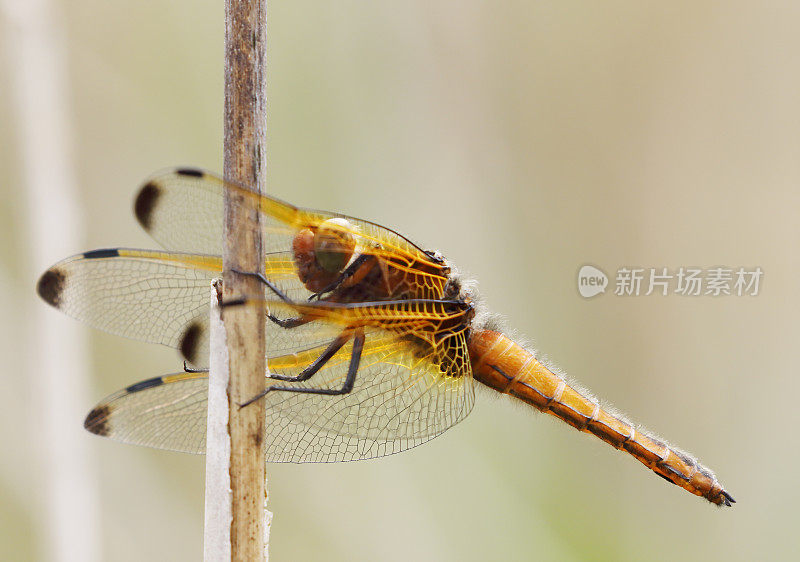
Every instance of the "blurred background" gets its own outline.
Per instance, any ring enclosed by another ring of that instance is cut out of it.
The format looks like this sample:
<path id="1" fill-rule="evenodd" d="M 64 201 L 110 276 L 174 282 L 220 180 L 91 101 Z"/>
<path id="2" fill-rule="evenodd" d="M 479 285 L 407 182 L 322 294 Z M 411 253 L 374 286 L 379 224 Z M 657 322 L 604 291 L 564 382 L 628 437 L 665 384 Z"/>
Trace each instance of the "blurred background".
<path id="1" fill-rule="evenodd" d="M 797 481 L 797 338 L 800 220 L 800 4 L 787 0 L 769 2 L 405 1 L 271 2 L 269 6 L 269 184 L 272 194 L 300 205 L 336 210 L 394 227 L 425 247 L 436 248 L 476 279 L 489 306 L 578 382 L 711 467 L 739 503 L 723 511 L 666 483 L 624 454 L 553 419 L 484 392 L 467 421 L 422 448 L 381 460 L 337 465 L 269 465 L 273 560 L 785 560 L 800 549 Z M 186 164 L 222 171 L 223 12 L 221 2 L 194 0 L 124 2 L 55 1 L 28 12 L 24 2 L 0 1 L 0 346 L 3 402 L 0 411 L 0 559 L 196 560 L 202 555 L 204 458 L 121 445 L 84 432 L 82 418 L 99 399 L 129 383 L 182 369 L 177 352 L 98 333 L 51 310 L 35 296 L 35 281 L 45 267 L 69 254 L 103 246 L 155 247 L 132 218 L 131 201 L 140 180 L 161 167 Z M 761 267 L 765 273 L 756 297 L 614 296 L 611 291 L 587 301 L 576 292 L 576 271 L 588 262 L 613 275 L 619 267 Z M 64 523 L 80 546 L 66 553 Z M 55 501 L 66 487 L 74 512 Z M 52 198 L 32 185 L 54 185 Z M 72 202 L 55 193 L 64 181 Z"/>

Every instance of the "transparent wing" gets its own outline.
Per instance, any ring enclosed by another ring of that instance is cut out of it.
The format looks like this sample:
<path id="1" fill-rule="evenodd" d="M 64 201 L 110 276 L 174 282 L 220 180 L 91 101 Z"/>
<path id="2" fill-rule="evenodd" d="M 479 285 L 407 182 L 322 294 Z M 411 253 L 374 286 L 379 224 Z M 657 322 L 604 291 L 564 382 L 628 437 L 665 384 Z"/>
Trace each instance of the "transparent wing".
<path id="1" fill-rule="evenodd" d="M 90 432 L 122 442 L 170 450 L 200 454 L 205 454 L 208 381 L 207 372 L 188 372 L 167 375 L 139 382 L 109 396 L 95 407 L 87 416 L 83 426 Z"/>
<path id="2" fill-rule="evenodd" d="M 437 358 L 447 372 L 457 373 L 463 371 L 469 362 L 465 347 L 448 345 L 446 339 L 466 337 L 465 330 L 470 320 L 471 307 L 461 302 L 420 299 L 358 303 L 341 303 L 297 301 L 286 302 L 266 298 L 268 312 L 277 319 L 304 318 L 308 323 L 291 329 L 284 328 L 270 320 L 266 321 L 266 356 L 270 358 L 301 352 L 307 349 L 327 345 L 345 329 L 364 327 L 381 329 L 392 333 L 399 337 L 408 337 L 418 345 L 426 345 L 436 350 L 459 351 L 460 355 L 442 355 Z M 202 364 L 208 353 L 208 324 L 199 322 L 187 325 L 185 333 L 177 338 L 181 342 L 178 347 L 185 358 L 194 364 Z M 264 299 L 253 298 L 244 301 L 245 307 Z"/>
<path id="3" fill-rule="evenodd" d="M 268 310 L 275 316 L 298 314 L 313 321 L 314 326 L 337 326 L 341 328 L 370 327 L 385 330 L 404 340 L 409 347 L 415 345 L 429 348 L 437 353 L 436 361 L 442 365 L 442 370 L 455 376 L 459 373 L 468 370 L 469 360 L 466 349 L 462 344 L 473 313 L 471 306 L 463 302 L 420 299 L 345 304 L 325 302 L 286 302 L 266 299 Z"/>
<path id="4" fill-rule="evenodd" d="M 267 460 L 273 462 L 335 462 L 367 459 L 400 452 L 432 439 L 467 416 L 474 404 L 474 390 L 468 361 L 464 365 L 465 371 L 457 376 L 445 375 L 437 364 L 435 352 L 423 353 L 391 334 L 377 330 L 368 330 L 353 390 L 347 395 L 333 396 L 277 391 L 266 394 L 267 414 L 266 424 Z M 90 412 L 84 425 L 88 430 L 120 441 L 159 448 L 196 453 L 204 453 L 207 398 L 207 373 L 179 373 L 140 382 L 110 396 Z M 340 388 L 347 373 L 353 346 L 351 341 L 339 350 L 311 380 L 299 383 L 273 382 L 278 385 L 316 388 Z M 323 345 L 268 360 L 270 372 L 294 377 L 317 359 L 327 346 Z M 463 337 L 457 345 L 466 346 Z"/>
<path id="5" fill-rule="evenodd" d="M 46 302 L 70 316 L 112 334 L 177 348 L 196 366 L 207 365 L 208 347 L 208 309 L 211 281 L 222 275 L 222 262 L 219 256 L 124 249 L 108 249 L 89 252 L 71 257 L 52 266 L 40 278 L 37 288 L 39 294 Z M 306 299 L 309 293 L 298 279 L 291 255 L 287 253 L 277 253 L 266 256 L 264 273 L 288 295 L 295 299 Z"/>
<path id="6" fill-rule="evenodd" d="M 219 257 L 119 249 L 92 251 L 63 260 L 46 271 L 38 282 L 37 291 L 46 302 L 70 316 L 97 328 L 117 335 L 177 347 L 186 326 L 207 315 L 211 280 L 220 275 L 221 261 Z"/>
<path id="7" fill-rule="evenodd" d="M 267 393 L 267 459 L 274 462 L 335 462 L 367 459 L 396 453 L 419 445 L 439 435 L 468 415 L 474 403 L 474 390 L 469 361 L 461 364 L 463 370 L 455 376 L 442 372 L 437 360 L 440 351 L 431 348 L 425 351 L 410 345 L 397 336 L 378 330 L 367 330 L 365 346 L 353 389 L 349 394 L 334 396 L 285 392 Z M 342 387 L 350 363 L 352 341 L 339 351 L 317 375 L 302 383 L 284 383 L 279 381 L 274 384 L 334 389 Z M 310 354 L 300 354 L 301 360 L 295 364 L 289 357 L 285 366 L 280 359 L 269 360 L 270 372 L 292 375 L 299 372 L 306 362 L 319 357 L 320 348 Z M 462 336 L 450 344 L 467 350 Z"/>
<path id="8" fill-rule="evenodd" d="M 195 253 L 222 254 L 223 194 L 228 189 L 239 195 L 242 203 L 261 212 L 266 252 L 290 250 L 293 237 L 300 229 L 317 227 L 321 222 L 334 217 L 346 218 L 353 226 L 351 232 L 359 242 L 359 252 L 392 259 L 396 265 L 437 278 L 442 278 L 442 264 L 399 233 L 371 222 L 335 213 L 299 208 L 274 198 L 260 194 L 242 186 L 225 181 L 212 173 L 196 169 L 170 169 L 151 176 L 141 188 L 135 202 L 135 214 L 142 227 L 161 244 L 170 249 Z"/>

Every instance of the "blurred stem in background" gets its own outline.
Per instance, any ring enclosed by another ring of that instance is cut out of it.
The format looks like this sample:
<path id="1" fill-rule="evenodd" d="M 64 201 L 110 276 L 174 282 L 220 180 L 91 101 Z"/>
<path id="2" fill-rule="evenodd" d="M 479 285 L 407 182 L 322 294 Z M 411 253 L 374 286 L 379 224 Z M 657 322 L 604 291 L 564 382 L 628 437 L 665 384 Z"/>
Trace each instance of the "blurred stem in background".
<path id="1" fill-rule="evenodd" d="M 28 216 L 29 263 L 35 277 L 60 256 L 73 254 L 83 239 L 82 220 L 76 198 L 72 158 L 66 73 L 65 42 L 57 13 L 47 0 L 1 0 L 0 7 L 6 19 L 5 47 L 9 60 L 10 78 L 16 121 L 17 147 L 22 161 Z M 89 392 L 86 334 L 83 330 L 62 328 L 63 319 L 37 301 L 30 312 L 30 347 L 19 351 L 28 355 L 30 368 L 19 376 L 30 377 L 33 401 L 29 420 L 20 420 L 39 443 L 41 485 L 38 489 L 38 516 L 47 536 L 37 537 L 36 542 L 44 544 L 46 559 L 57 561 L 76 560 L 91 561 L 100 559 L 97 485 L 89 442 L 83 435 L 81 424 Z"/>

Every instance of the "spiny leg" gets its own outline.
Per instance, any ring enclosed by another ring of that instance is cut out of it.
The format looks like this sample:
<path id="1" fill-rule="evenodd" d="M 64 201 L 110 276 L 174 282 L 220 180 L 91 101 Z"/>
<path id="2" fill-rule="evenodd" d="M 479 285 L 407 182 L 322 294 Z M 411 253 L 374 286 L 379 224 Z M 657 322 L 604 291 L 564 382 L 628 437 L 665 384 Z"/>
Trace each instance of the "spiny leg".
<path id="1" fill-rule="evenodd" d="M 287 297 L 283 292 L 262 273 L 258 272 L 248 272 L 235 269 L 231 269 L 234 273 L 245 276 L 254 277 L 258 280 L 278 296 L 285 303 L 291 304 L 292 300 Z M 228 306 L 234 304 L 242 304 L 238 302 L 241 299 L 236 299 L 233 301 L 229 301 L 229 303 L 223 303 L 223 306 Z"/>
<path id="2" fill-rule="evenodd" d="M 289 382 L 301 382 L 309 379 L 315 374 L 345 345 L 352 335 L 347 331 L 343 331 L 340 335 L 335 338 L 317 359 L 316 359 L 296 376 L 288 376 L 276 374 L 270 374 L 269 378 Z"/>
<path id="3" fill-rule="evenodd" d="M 262 283 L 278 296 L 284 302 L 289 303 L 293 302 L 284 293 L 261 273 L 257 272 L 246 272 L 234 269 L 232 271 L 238 274 L 248 276 L 254 277 Z M 280 319 L 268 312 L 267 316 L 271 321 L 282 328 L 289 329 L 304 325 L 312 320 L 301 317 L 294 318 Z M 222 304 L 222 307 L 240 305 L 245 303 L 247 299 L 233 299 Z"/>
<path id="4" fill-rule="evenodd" d="M 281 391 L 325 395 L 341 395 L 350 393 L 354 385 L 356 374 L 359 368 L 365 337 L 362 329 L 358 329 L 355 333 L 350 363 L 345 381 L 341 389 L 327 389 L 277 386 L 271 386 L 251 399 L 240 405 L 240 407 L 244 407 L 261 398 L 271 391 Z"/>

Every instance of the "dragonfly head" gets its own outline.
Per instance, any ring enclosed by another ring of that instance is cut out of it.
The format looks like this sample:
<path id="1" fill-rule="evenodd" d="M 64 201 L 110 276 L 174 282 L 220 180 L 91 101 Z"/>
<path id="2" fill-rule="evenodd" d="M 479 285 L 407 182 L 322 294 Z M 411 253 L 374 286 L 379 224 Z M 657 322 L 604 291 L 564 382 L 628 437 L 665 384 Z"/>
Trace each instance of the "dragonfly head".
<path id="1" fill-rule="evenodd" d="M 323 269 L 332 273 L 340 273 L 346 266 L 352 257 L 356 244 L 355 236 L 353 234 L 353 226 L 345 219 L 339 217 L 326 220 L 319 225 L 314 234 L 314 252 L 316 260 Z"/>
<path id="2" fill-rule="evenodd" d="M 293 255 L 299 278 L 310 292 L 319 292 L 335 281 L 351 260 L 356 246 L 356 238 L 353 233 L 354 227 L 344 218 L 333 218 L 324 221 L 315 228 L 304 228 L 296 233 L 292 245 Z"/>

